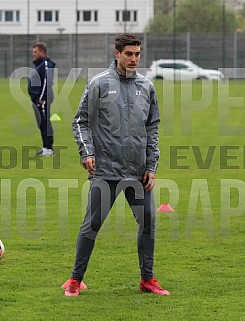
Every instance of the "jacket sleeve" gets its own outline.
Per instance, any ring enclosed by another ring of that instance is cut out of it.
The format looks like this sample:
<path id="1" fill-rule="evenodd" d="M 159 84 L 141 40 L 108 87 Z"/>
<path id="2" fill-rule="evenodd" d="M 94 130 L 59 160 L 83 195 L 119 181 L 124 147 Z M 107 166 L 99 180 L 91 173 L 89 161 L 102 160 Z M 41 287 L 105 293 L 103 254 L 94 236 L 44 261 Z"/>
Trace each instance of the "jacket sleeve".
<path id="1" fill-rule="evenodd" d="M 72 125 L 74 136 L 75 141 L 77 144 L 79 153 L 83 159 L 90 157 L 94 157 L 94 149 L 92 137 L 91 127 L 91 123 L 93 120 L 93 116 L 95 105 L 95 100 L 97 99 L 92 99 L 92 96 L 95 89 L 87 83 L 83 94 L 76 114 L 73 121 Z"/>
<path id="2" fill-rule="evenodd" d="M 158 128 L 160 121 L 160 117 L 158 103 L 154 88 L 152 85 L 150 92 L 150 110 L 147 121 L 146 126 L 147 139 L 146 160 L 146 172 L 151 172 L 156 173 L 157 168 L 158 164 L 158 159 L 160 155 L 160 152 L 158 148 L 159 137 L 159 133 Z"/>
<path id="3" fill-rule="evenodd" d="M 31 98 L 32 102 L 37 103 L 38 100 L 42 91 L 43 85 L 44 74 L 43 74 L 42 70 L 36 71 L 38 70 L 33 70 L 31 77 L 29 80 L 28 87 L 28 91 Z"/>
<path id="4" fill-rule="evenodd" d="M 40 93 L 39 99 L 47 101 L 51 103 L 53 101 L 54 97 L 52 86 L 53 86 L 54 70 L 54 66 L 55 64 L 49 60 L 45 60 L 44 64 L 45 66 L 44 70 L 43 68 L 42 77 L 40 74 L 40 76 L 42 80 L 42 87 Z"/>

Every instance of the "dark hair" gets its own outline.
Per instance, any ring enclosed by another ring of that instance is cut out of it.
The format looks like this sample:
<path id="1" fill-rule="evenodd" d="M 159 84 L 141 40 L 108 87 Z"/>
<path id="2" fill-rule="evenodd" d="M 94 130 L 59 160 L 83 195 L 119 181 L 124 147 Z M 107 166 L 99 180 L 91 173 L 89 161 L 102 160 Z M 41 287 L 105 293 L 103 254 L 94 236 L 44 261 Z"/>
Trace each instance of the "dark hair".
<path id="1" fill-rule="evenodd" d="M 115 49 L 116 49 L 120 52 L 122 52 L 125 46 L 131 45 L 132 46 L 141 46 L 142 43 L 140 39 L 134 35 L 129 33 L 119 34 L 115 39 Z"/>
<path id="2" fill-rule="evenodd" d="M 38 48 L 38 49 L 46 54 L 47 52 L 47 47 L 46 43 L 42 42 L 40 42 L 35 44 L 34 43 L 33 48 L 39 47 Z"/>

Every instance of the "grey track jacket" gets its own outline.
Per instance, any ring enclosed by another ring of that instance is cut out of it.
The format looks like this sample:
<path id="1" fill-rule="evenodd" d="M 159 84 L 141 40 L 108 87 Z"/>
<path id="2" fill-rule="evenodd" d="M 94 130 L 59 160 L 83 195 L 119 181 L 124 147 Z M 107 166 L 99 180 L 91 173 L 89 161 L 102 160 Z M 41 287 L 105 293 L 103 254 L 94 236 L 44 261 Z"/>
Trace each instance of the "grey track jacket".
<path id="1" fill-rule="evenodd" d="M 109 69 L 93 77 L 87 84 L 72 125 L 74 133 L 75 140 L 78 145 L 80 154 L 83 159 L 90 156 L 95 158 L 96 171 L 94 175 L 89 174 L 89 178 L 101 178 L 107 180 L 138 179 L 141 180 L 145 172 L 156 172 L 157 162 L 159 156 L 158 141 L 158 127 L 160 120 L 158 104 L 153 84 L 143 76 L 135 72 L 129 79 L 121 75 L 116 66 L 117 61 L 113 61 Z"/>

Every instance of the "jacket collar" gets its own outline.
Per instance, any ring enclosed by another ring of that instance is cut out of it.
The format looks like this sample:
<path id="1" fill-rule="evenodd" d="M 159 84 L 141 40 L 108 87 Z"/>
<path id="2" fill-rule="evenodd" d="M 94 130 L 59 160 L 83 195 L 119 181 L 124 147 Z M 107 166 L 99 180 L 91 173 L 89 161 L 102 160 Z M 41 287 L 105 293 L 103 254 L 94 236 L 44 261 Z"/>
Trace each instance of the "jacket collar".
<path id="1" fill-rule="evenodd" d="M 32 61 L 34 62 L 32 63 L 36 66 L 37 66 L 42 62 L 48 59 L 46 56 L 40 59 Z"/>
<path id="2" fill-rule="evenodd" d="M 126 73 L 126 76 L 122 75 L 120 72 L 117 67 L 117 60 L 114 60 L 110 66 L 109 68 L 112 72 L 114 75 L 114 76 L 118 77 L 122 79 L 135 79 L 137 76 L 137 72 L 135 69 L 134 71 L 130 73 Z"/>

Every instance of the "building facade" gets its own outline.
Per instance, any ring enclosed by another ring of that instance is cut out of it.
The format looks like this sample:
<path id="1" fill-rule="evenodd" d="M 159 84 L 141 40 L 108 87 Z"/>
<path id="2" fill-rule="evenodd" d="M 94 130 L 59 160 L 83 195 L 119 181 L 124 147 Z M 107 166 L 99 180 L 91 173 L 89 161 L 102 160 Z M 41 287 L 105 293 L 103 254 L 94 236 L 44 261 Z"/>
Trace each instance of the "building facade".
<path id="1" fill-rule="evenodd" d="M 111 33 L 117 33 L 126 32 L 139 33 L 143 32 L 148 22 L 154 16 L 154 0 L 108 0 L 104 1 L 98 0 L 91 0 L 87 1 L 81 0 L 41 0 L 0 0 L 0 34 L 88 34 Z"/>
<path id="2" fill-rule="evenodd" d="M 237 10 L 242 10 L 245 3 L 245 0 L 226 0 L 226 2 L 225 3 L 230 10 L 239 11 Z M 225 0 L 221 0 L 223 1 Z"/>

